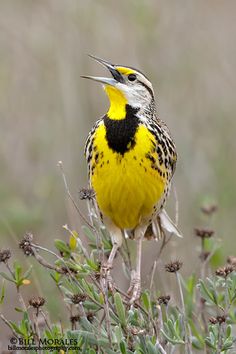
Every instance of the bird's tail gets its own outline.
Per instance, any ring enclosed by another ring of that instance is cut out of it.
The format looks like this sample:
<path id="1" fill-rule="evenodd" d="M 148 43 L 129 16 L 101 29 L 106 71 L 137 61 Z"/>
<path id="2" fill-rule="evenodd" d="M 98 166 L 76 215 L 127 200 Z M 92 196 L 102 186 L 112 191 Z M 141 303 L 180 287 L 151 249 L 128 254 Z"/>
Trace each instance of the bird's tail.
<path id="1" fill-rule="evenodd" d="M 154 238 L 159 239 L 164 235 L 162 234 L 166 231 L 171 234 L 175 235 L 182 238 L 183 236 L 179 230 L 177 226 L 171 219 L 167 213 L 165 209 L 162 209 L 160 213 L 158 214 L 157 218 L 153 220 L 151 225 L 148 228 L 145 235 L 145 238 Z"/>

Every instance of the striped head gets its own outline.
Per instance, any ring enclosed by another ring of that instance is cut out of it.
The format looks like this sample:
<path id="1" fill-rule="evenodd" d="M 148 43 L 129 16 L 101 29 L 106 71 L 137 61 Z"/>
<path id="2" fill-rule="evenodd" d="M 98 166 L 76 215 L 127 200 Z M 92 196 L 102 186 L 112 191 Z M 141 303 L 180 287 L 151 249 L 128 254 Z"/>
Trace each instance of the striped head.
<path id="1" fill-rule="evenodd" d="M 107 68 L 113 77 L 108 78 L 104 77 L 82 76 L 83 78 L 87 78 L 102 83 L 110 101 L 110 107 L 107 113 L 108 117 L 112 119 L 124 119 L 127 105 L 128 105 L 137 110 L 140 116 L 144 116 L 146 115 L 151 119 L 155 113 L 155 108 L 154 93 L 152 85 L 145 75 L 138 70 L 130 67 L 111 64 L 110 62 L 91 56 L 94 59 Z"/>

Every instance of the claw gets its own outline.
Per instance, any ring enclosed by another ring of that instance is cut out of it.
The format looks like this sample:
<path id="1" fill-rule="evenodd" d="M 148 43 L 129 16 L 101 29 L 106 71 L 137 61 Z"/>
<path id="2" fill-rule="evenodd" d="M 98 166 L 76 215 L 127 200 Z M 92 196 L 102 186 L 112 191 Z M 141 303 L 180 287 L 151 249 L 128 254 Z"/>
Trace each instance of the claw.
<path id="1" fill-rule="evenodd" d="M 115 285 L 110 272 L 111 268 L 112 268 L 110 264 L 109 266 L 109 263 L 106 263 L 101 266 L 100 275 L 101 273 L 101 280 L 104 288 L 106 288 L 112 292 L 114 292 Z"/>

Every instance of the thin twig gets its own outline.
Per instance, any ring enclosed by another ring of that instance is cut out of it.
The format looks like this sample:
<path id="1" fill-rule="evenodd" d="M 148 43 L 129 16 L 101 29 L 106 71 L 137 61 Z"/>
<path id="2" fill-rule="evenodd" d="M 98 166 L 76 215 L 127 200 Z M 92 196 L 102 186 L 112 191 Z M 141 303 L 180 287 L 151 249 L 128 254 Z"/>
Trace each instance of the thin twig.
<path id="1" fill-rule="evenodd" d="M 52 265 L 48 262 L 41 256 L 36 252 L 34 252 L 34 255 L 37 261 L 44 267 L 55 271 L 61 274 L 65 274 L 64 270 L 59 267 Z"/>
<path id="2" fill-rule="evenodd" d="M 171 235 L 167 238 L 165 233 L 164 230 L 161 230 L 162 234 L 162 243 L 160 248 L 156 256 L 155 255 L 155 260 L 153 264 L 149 273 L 150 274 L 151 272 L 151 278 L 153 274 L 154 277 L 153 270 L 155 273 L 154 266 L 155 268 L 161 255 L 165 247 L 169 242 L 171 238 Z M 151 288 L 151 280 L 150 282 L 150 290 Z"/>
<path id="3" fill-rule="evenodd" d="M 162 346 L 159 341 L 158 337 L 156 337 L 156 348 L 160 350 L 159 351 L 163 354 L 167 354 L 167 353 Z"/>
<path id="4" fill-rule="evenodd" d="M 38 321 L 39 309 L 37 309 L 35 314 L 34 310 L 33 313 L 33 320 L 35 333 L 37 337 L 37 338 L 39 342 L 40 336 L 39 324 Z"/>
<path id="5" fill-rule="evenodd" d="M 53 255 L 58 259 L 62 261 L 65 266 L 67 270 L 67 272 L 71 279 L 78 285 L 81 290 L 83 290 L 83 289 L 78 281 L 74 275 L 73 275 L 64 259 L 52 251 L 46 248 L 31 243 L 31 246 L 34 248 L 42 250 L 49 253 Z M 49 263 L 42 257 L 38 254 L 39 253 L 34 252 L 35 257 L 40 264 L 45 267 L 53 270 L 61 274 L 65 275 L 65 272 L 59 267 L 54 266 Z M 87 295 L 91 301 L 102 308 L 103 308 L 103 306 L 88 294 Z"/>
<path id="6" fill-rule="evenodd" d="M 64 227 L 63 228 L 69 232 L 71 236 L 75 239 L 77 243 L 79 243 L 79 245 L 86 259 L 89 259 L 89 256 L 87 250 L 83 247 L 82 242 L 80 242 L 81 241 L 77 238 L 76 237 L 72 231 L 68 226 L 67 224 L 62 226 Z"/>
<path id="7" fill-rule="evenodd" d="M 27 308 L 24 300 L 20 291 L 20 289 L 18 285 L 16 288 L 17 289 L 17 293 L 19 301 L 21 304 L 25 312 L 27 311 Z"/>
<path id="8" fill-rule="evenodd" d="M 102 274 L 101 277 L 101 282 L 102 293 L 104 297 L 104 305 L 105 321 L 108 338 L 110 345 L 112 344 L 111 324 L 110 319 L 109 310 L 108 293 L 108 283 L 107 276 L 105 273 L 104 277 Z"/>
<path id="9" fill-rule="evenodd" d="M 150 293 L 151 293 L 154 282 L 154 277 L 156 270 L 157 264 L 157 260 L 155 260 L 153 264 L 151 275 L 150 286 Z"/>
<path id="10" fill-rule="evenodd" d="M 50 331 L 52 330 L 50 323 L 47 318 L 46 314 L 40 309 L 39 308 L 39 313 L 43 316 L 45 323 Z"/>
<path id="11" fill-rule="evenodd" d="M 3 314 L 0 314 L 0 317 L 5 324 L 10 328 L 13 334 L 17 339 L 18 337 L 18 336 L 14 329 L 12 327 L 9 321 L 5 318 Z"/>
<path id="12" fill-rule="evenodd" d="M 167 238 L 165 233 L 163 229 L 162 231 L 163 235 L 163 241 L 161 245 L 160 249 L 156 258 L 157 261 L 160 258 L 161 254 L 163 251 L 165 247 L 169 242 L 171 239 L 172 234 L 171 236 L 170 234 L 168 238 Z"/>
<path id="13" fill-rule="evenodd" d="M 185 351 L 187 354 L 191 354 L 192 353 L 191 346 L 191 342 L 188 331 L 187 321 L 185 307 L 183 292 L 181 282 L 180 276 L 179 272 L 176 272 L 176 277 L 179 290 L 180 294 L 181 304 L 183 317 L 183 321 L 185 334 Z"/>
<path id="14" fill-rule="evenodd" d="M 58 161 L 58 167 L 60 168 L 64 184 L 66 192 L 69 198 L 72 202 L 76 210 L 83 221 L 91 228 L 92 228 L 94 232 L 95 230 L 94 226 L 90 223 L 82 213 L 80 210 L 80 209 L 74 199 L 70 192 L 66 178 L 65 173 L 63 168 L 63 164 L 62 161 Z"/>
<path id="15" fill-rule="evenodd" d="M 221 354 L 222 350 L 222 334 L 221 336 L 222 330 L 222 324 L 219 324 L 218 329 L 218 340 L 217 345 L 216 354 Z"/>

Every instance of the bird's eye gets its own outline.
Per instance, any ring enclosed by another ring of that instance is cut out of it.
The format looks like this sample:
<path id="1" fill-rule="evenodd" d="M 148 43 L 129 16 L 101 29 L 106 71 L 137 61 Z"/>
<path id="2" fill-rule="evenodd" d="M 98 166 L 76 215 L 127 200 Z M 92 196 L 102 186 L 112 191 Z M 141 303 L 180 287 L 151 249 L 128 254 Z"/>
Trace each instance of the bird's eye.
<path id="1" fill-rule="evenodd" d="M 128 80 L 131 81 L 135 81 L 136 79 L 137 78 L 135 74 L 129 74 L 128 76 Z"/>

